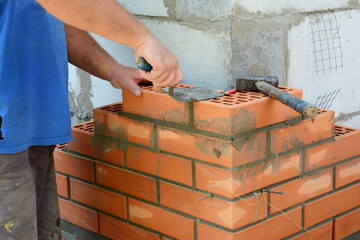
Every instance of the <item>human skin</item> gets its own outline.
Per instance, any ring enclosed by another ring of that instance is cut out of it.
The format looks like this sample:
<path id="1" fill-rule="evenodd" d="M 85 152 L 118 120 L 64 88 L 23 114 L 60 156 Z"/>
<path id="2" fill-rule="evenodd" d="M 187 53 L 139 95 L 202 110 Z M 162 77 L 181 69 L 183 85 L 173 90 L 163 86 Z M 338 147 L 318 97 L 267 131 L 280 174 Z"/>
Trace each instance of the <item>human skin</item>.
<path id="1" fill-rule="evenodd" d="M 136 96 L 141 96 L 141 90 L 137 83 L 145 80 L 138 69 L 123 66 L 118 63 L 93 39 L 89 33 L 64 23 L 66 36 L 68 56 L 68 61 L 74 65 L 82 69 L 99 78 L 110 81 L 113 87 L 127 90 Z"/>
<path id="2" fill-rule="evenodd" d="M 135 50 L 136 58 L 143 57 L 153 66 L 153 70 L 149 72 L 138 70 L 142 77 L 152 82 L 157 90 L 163 87 L 173 86 L 181 81 L 183 76 L 176 57 L 156 38 L 151 34 L 147 28 L 118 3 L 114 0 L 35 0 L 51 14 L 65 23 L 88 32 L 94 33 L 121 44 L 126 45 Z M 126 69 L 126 75 L 133 74 L 133 70 Z"/>

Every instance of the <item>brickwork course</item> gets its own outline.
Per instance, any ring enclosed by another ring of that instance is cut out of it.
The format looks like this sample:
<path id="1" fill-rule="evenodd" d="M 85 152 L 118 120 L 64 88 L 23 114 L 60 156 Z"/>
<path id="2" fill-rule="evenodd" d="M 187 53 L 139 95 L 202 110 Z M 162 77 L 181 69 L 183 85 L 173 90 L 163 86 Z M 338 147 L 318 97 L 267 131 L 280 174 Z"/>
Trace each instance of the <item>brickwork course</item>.
<path id="1" fill-rule="evenodd" d="M 55 152 L 55 161 L 61 217 L 64 222 L 90 233 L 96 239 L 202 240 L 279 239 L 342 239 L 360 230 L 360 130 L 334 124 L 334 111 L 321 109 L 315 118 L 304 118 L 290 108 L 260 93 L 240 92 L 208 101 L 180 103 L 160 91 L 156 91 L 150 86 L 142 86 L 143 95 L 137 98 L 124 90 L 122 102 L 94 109 L 94 120 L 73 126 L 73 141 L 66 145 L 59 145 Z M 303 92 L 299 89 L 280 87 L 286 92 L 301 97 Z M 176 87 L 190 87 L 185 84 Z M 64 235 L 63 239 L 71 239 Z"/>

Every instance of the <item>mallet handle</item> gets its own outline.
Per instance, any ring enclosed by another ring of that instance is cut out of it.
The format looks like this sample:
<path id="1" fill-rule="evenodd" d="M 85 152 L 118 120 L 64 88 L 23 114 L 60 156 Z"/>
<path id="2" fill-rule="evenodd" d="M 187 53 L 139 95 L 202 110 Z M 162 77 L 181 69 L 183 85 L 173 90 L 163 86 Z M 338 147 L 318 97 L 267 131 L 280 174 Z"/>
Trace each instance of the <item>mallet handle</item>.
<path id="1" fill-rule="evenodd" d="M 265 82 L 259 81 L 258 80 L 255 84 L 259 91 L 263 92 L 264 93 L 286 105 L 290 107 L 304 116 L 309 117 L 314 117 L 318 112 L 318 108 L 313 105 L 305 101 L 285 92 Z"/>

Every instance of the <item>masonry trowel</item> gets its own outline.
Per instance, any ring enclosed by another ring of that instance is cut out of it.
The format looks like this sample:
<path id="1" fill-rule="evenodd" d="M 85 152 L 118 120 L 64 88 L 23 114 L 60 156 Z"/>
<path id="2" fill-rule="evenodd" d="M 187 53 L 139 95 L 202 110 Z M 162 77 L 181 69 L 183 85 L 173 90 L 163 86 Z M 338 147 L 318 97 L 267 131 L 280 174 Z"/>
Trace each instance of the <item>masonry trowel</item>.
<path id="1" fill-rule="evenodd" d="M 196 87 L 182 88 L 178 88 L 174 87 L 164 88 L 161 90 L 163 91 L 173 98 L 179 102 L 188 102 L 201 101 L 218 98 L 236 92 L 236 89 L 235 89 L 228 91 L 218 91 L 211 89 L 204 88 L 198 87 L 194 86 Z M 140 57 L 137 62 L 137 66 L 141 69 L 146 71 L 150 71 L 152 70 L 152 66 L 142 57 Z"/>

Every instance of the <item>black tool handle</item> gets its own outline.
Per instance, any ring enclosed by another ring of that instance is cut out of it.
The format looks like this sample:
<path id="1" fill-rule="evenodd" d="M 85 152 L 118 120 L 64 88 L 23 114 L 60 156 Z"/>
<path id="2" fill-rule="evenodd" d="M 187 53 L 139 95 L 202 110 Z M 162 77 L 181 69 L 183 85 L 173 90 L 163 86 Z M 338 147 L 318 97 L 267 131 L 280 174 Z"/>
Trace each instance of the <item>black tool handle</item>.
<path id="1" fill-rule="evenodd" d="M 137 64 L 138 68 L 139 68 L 145 71 L 150 71 L 152 70 L 152 66 L 142 57 L 140 57 L 137 62 Z"/>
<path id="2" fill-rule="evenodd" d="M 315 106 L 305 101 L 285 92 L 267 83 L 262 81 L 259 81 L 255 83 L 255 84 L 259 91 L 260 91 L 268 95 L 273 98 L 278 100 L 282 103 L 290 107 L 304 116 L 309 117 L 314 117 L 318 112 L 318 108 Z"/>

